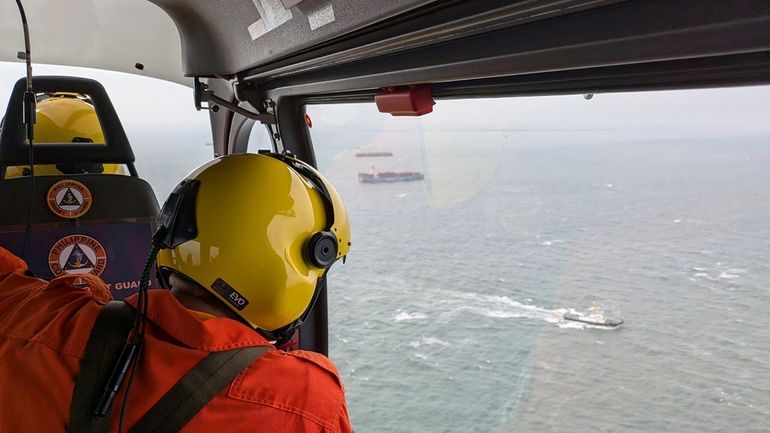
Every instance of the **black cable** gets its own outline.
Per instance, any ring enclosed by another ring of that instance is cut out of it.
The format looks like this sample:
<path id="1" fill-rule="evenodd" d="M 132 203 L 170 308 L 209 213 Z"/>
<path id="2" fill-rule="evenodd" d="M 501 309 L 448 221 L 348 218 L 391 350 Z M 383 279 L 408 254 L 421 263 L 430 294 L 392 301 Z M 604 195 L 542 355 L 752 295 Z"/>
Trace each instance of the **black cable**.
<path id="1" fill-rule="evenodd" d="M 20 13 L 24 35 L 25 45 L 26 77 L 26 91 L 24 97 L 24 123 L 26 126 L 26 135 L 29 152 L 30 182 L 31 187 L 30 202 L 22 247 L 21 256 L 25 258 L 29 238 L 29 234 L 33 212 L 35 187 L 34 162 L 33 140 L 34 136 L 35 110 L 36 100 L 32 85 L 31 45 L 28 25 L 24 9 L 21 0 L 16 0 L 17 5 Z"/>
<path id="2" fill-rule="evenodd" d="M 31 79 L 32 75 L 30 40 L 27 20 L 26 16 L 21 0 L 16 0 L 17 5 L 19 9 L 21 17 L 23 27 L 25 43 L 25 57 L 27 70 L 26 74 L 27 78 L 27 91 L 32 91 L 32 83 Z"/>
<path id="3" fill-rule="evenodd" d="M 125 393 L 123 399 L 121 403 L 121 408 L 119 414 L 118 429 L 118 433 L 123 433 L 123 424 L 125 412 L 127 406 L 127 402 L 129 397 L 129 392 L 134 380 L 135 374 L 137 367 L 141 360 L 143 351 L 143 345 L 139 344 L 137 356 L 131 367 Z"/>
<path id="4" fill-rule="evenodd" d="M 136 311 L 134 326 L 134 331 L 128 344 L 132 344 L 137 345 L 137 355 L 131 364 L 128 380 L 123 398 L 119 415 L 118 426 L 118 433 L 122 433 L 125 413 L 131 387 L 142 356 L 149 301 L 147 292 L 149 287 L 150 279 L 150 274 L 158 253 L 161 249 L 158 245 L 153 244 L 141 276 L 139 288 L 137 296 Z"/>
<path id="5" fill-rule="evenodd" d="M 149 286 L 151 271 L 161 247 L 155 244 L 153 244 L 141 276 L 137 301 L 137 317 L 135 325 L 135 329 L 136 333 L 135 337 L 141 339 L 144 335 L 148 310 L 148 297 L 147 293 Z M 135 342 L 140 342 L 139 340 L 135 340 Z"/>

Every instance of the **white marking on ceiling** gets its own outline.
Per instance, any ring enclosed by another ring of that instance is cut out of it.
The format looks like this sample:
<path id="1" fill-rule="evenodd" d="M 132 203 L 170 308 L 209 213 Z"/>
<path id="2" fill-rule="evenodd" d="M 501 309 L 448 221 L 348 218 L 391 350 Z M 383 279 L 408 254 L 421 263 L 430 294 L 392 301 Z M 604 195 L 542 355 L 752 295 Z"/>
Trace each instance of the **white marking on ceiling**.
<path id="1" fill-rule="evenodd" d="M 311 32 L 319 28 L 335 21 L 335 17 L 334 12 L 333 5 L 330 3 L 312 12 L 308 13 L 308 21 L 310 26 Z"/>
<path id="2" fill-rule="evenodd" d="M 283 5 L 286 9 L 289 9 L 294 6 L 302 2 L 304 0 L 281 0 L 281 1 Z"/>
<path id="3" fill-rule="evenodd" d="M 267 29 L 262 19 L 258 19 L 257 21 L 248 26 L 248 30 L 251 37 L 252 41 L 258 38 L 267 33 Z"/>
<path id="4" fill-rule="evenodd" d="M 248 29 L 253 41 L 270 31 L 291 20 L 293 16 L 290 10 L 286 9 L 280 0 L 252 0 L 261 18 L 247 28 Z"/>

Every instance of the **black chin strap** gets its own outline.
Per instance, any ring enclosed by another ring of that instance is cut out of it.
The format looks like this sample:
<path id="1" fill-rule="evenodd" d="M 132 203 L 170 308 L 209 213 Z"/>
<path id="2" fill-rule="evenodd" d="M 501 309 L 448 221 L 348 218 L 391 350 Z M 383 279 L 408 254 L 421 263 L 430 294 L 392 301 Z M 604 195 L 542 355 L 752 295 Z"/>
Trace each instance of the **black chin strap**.
<path id="1" fill-rule="evenodd" d="M 281 328 L 272 331 L 268 331 L 259 329 L 257 331 L 270 341 L 275 341 L 274 346 L 279 347 L 287 343 L 293 336 L 295 331 L 301 327 L 312 311 L 321 293 L 326 290 L 327 285 L 327 281 L 326 277 L 330 268 L 329 266 L 325 271 L 323 276 L 317 280 L 313 296 L 307 308 L 299 318 L 293 322 Z"/>
<path id="2" fill-rule="evenodd" d="M 275 346 L 279 347 L 287 343 L 292 337 L 295 331 L 302 326 L 312 311 L 321 293 L 326 290 L 327 284 L 326 276 L 329 271 L 330 267 L 324 272 L 324 276 L 318 279 L 316 285 L 312 298 L 306 309 L 300 317 L 293 322 L 285 326 L 272 331 L 260 329 L 255 329 L 259 333 L 269 341 L 275 342 Z M 171 288 L 168 279 L 169 270 L 163 269 L 159 269 L 157 273 L 159 285 L 164 289 L 168 290 Z M 239 317 L 239 321 L 245 325 L 254 329 L 253 327 L 247 320 Z M 194 280 L 189 279 L 190 282 L 197 284 Z M 183 274 L 179 274 L 183 277 L 188 278 Z"/>

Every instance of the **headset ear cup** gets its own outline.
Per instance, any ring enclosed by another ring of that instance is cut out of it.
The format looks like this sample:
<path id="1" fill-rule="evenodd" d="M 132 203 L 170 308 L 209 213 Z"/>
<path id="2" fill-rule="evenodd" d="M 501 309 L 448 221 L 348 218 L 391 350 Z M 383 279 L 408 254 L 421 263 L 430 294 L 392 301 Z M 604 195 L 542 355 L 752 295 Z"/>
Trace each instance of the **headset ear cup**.
<path id="1" fill-rule="evenodd" d="M 337 257 L 338 247 L 338 241 L 335 235 L 330 231 L 321 231 L 314 234 L 309 241 L 307 252 L 308 260 L 315 266 L 322 268 L 326 268 L 333 264 Z"/>

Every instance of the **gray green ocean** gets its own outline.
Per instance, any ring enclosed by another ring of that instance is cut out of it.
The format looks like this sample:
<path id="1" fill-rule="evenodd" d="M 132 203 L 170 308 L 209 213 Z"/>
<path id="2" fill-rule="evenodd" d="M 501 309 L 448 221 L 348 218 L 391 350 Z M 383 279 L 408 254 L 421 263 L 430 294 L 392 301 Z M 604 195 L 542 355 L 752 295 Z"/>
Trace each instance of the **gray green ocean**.
<path id="1" fill-rule="evenodd" d="M 395 131 L 331 129 L 313 131 L 319 165 L 336 186 L 345 201 L 353 225 L 353 247 L 346 264 L 334 265 L 329 287 L 330 353 L 345 383 L 350 414 L 356 432 L 681 432 L 770 432 L 770 136 L 649 139 L 615 130 L 588 134 L 572 131 Z M 627 322 L 619 329 L 608 330 L 563 320 L 566 310 L 586 311 L 594 301 L 608 314 L 621 317 Z M 357 172 L 370 172 L 414 169 L 427 175 L 424 181 L 374 185 L 358 183 Z M 162 196 L 170 190 L 179 176 L 145 162 L 145 172 Z M 393 151 L 390 158 L 356 158 L 361 150 Z M 187 156 L 175 154 L 182 166 Z"/>

